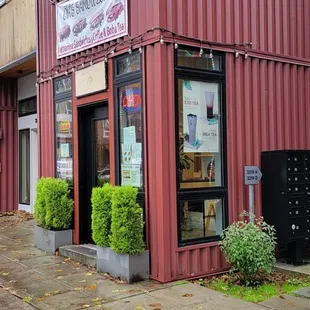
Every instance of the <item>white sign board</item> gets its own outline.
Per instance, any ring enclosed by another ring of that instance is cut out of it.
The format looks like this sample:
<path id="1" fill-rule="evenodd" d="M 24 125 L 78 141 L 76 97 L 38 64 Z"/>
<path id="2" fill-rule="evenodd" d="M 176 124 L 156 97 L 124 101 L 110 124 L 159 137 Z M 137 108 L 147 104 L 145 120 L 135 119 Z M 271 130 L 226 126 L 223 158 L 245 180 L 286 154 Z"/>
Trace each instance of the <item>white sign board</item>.
<path id="1" fill-rule="evenodd" d="M 262 176 L 262 174 L 258 166 L 244 166 L 244 181 L 245 185 L 253 185 L 258 184 Z"/>
<path id="2" fill-rule="evenodd" d="M 128 33 L 128 11 L 127 0 L 71 0 L 57 3 L 56 16 L 57 54 L 57 58 L 61 58 L 123 36 Z"/>
<path id="3" fill-rule="evenodd" d="M 76 71 L 76 77 L 75 81 L 76 85 L 76 97 L 80 97 L 88 94 L 95 93 L 101 91 L 106 90 L 107 86 L 106 81 L 106 70 L 105 63 L 103 61 L 83 69 Z"/>

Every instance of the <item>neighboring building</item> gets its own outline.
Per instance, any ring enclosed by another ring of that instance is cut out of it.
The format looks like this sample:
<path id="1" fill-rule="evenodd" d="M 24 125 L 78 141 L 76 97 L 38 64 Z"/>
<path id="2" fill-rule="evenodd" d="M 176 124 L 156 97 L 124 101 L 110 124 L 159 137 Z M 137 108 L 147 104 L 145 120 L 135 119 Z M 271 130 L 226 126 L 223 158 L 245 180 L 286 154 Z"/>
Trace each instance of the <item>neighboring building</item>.
<path id="1" fill-rule="evenodd" d="M 248 209 L 247 188 L 244 184 L 244 165 L 260 165 L 261 151 L 280 149 L 310 149 L 310 123 L 307 118 L 310 113 L 310 2 L 299 0 L 266 1 L 254 0 L 187 0 L 120 0 L 90 1 L 70 0 L 66 2 L 37 0 L 38 65 L 39 166 L 40 176 L 56 176 L 67 180 L 72 186 L 75 202 L 74 242 L 79 243 L 90 242 L 90 198 L 91 188 L 106 181 L 116 184 L 131 184 L 140 187 L 139 200 L 144 207 L 147 245 L 151 254 L 151 278 L 163 282 L 218 273 L 228 268 L 218 246 L 219 234 L 228 224 L 237 219 L 242 210 Z M 255 214 L 261 214 L 261 189 L 259 184 L 255 190 Z M 128 31 L 130 38 L 123 34 Z"/>
<path id="2" fill-rule="evenodd" d="M 35 0 L 1 0 L 0 5 L 0 40 L 1 44 L 0 53 L 0 211 L 8 211 L 20 209 L 32 212 L 35 193 L 35 184 L 38 176 L 37 169 L 38 165 L 37 152 L 36 94 L 36 51 Z"/>

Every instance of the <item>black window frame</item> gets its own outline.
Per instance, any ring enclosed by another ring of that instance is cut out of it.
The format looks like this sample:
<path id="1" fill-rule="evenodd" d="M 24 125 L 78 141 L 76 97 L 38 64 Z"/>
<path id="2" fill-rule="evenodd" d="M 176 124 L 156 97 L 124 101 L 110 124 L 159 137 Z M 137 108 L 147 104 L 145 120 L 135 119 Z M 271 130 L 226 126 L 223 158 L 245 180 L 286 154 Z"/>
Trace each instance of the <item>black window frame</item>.
<path id="1" fill-rule="evenodd" d="M 35 114 L 37 113 L 37 97 L 35 96 L 34 96 L 24 99 L 18 101 L 18 117 L 23 117 Z M 36 106 L 35 110 L 21 114 L 20 113 L 20 109 L 19 111 L 20 104 L 22 104 L 31 100 L 34 100 L 35 102 L 35 106 Z"/>
<path id="2" fill-rule="evenodd" d="M 57 146 L 56 114 L 56 106 L 57 104 L 67 100 L 71 100 L 72 104 L 72 133 L 73 131 L 74 126 L 73 117 L 73 103 L 72 76 L 71 74 L 59 77 L 53 79 L 53 100 L 54 122 L 54 151 L 55 161 L 54 172 L 55 178 L 57 175 Z M 56 91 L 56 85 L 57 81 L 65 79 L 70 77 L 71 81 L 71 89 L 62 92 L 57 94 Z M 73 197 L 74 181 L 74 173 L 73 171 L 72 184 L 68 184 L 71 193 L 70 193 Z M 74 155 L 72 152 L 72 170 L 74 166 Z M 73 133 L 72 136 L 72 149 L 74 146 L 73 137 Z"/>
<path id="3" fill-rule="evenodd" d="M 175 74 L 175 120 L 176 158 L 176 173 L 177 189 L 176 193 L 177 211 L 178 247 L 182 247 L 212 242 L 221 240 L 219 235 L 207 237 L 194 238 L 190 239 L 182 240 L 182 234 L 181 219 L 182 217 L 181 202 L 190 201 L 200 201 L 218 199 L 223 199 L 223 212 L 222 216 L 223 224 L 223 228 L 227 227 L 228 223 L 228 196 L 227 173 L 227 136 L 226 113 L 226 95 L 225 91 L 226 87 L 225 60 L 225 54 L 219 52 L 213 51 L 213 55 L 217 55 L 220 56 L 220 70 L 209 70 L 198 68 L 191 68 L 187 66 L 178 66 L 178 51 L 176 50 L 174 54 Z M 220 130 L 221 134 L 220 138 L 222 174 L 221 186 L 213 187 L 188 189 L 186 188 L 180 189 L 180 170 L 179 149 L 180 145 L 179 140 L 179 116 L 178 87 L 178 79 L 182 79 L 213 83 L 219 83 L 221 100 L 221 126 Z M 181 45 L 180 44 L 179 49 L 183 49 L 195 51 L 195 48 L 187 46 Z"/>
<path id="4" fill-rule="evenodd" d="M 113 85 L 114 99 L 115 124 L 114 128 L 115 136 L 114 134 L 115 150 L 115 177 L 116 185 L 121 185 L 121 156 L 120 121 L 119 92 L 120 88 L 131 84 L 140 83 L 141 85 L 141 98 L 142 96 L 141 114 L 142 146 L 142 150 L 141 155 L 142 159 L 143 179 L 143 184 L 138 190 L 137 202 L 142 206 L 144 211 L 145 199 L 145 165 L 144 154 L 145 148 L 144 143 L 145 139 L 144 124 L 144 112 L 143 91 L 143 72 L 142 67 L 143 63 L 142 54 L 136 51 L 131 54 L 126 54 L 118 56 L 113 59 Z M 140 70 L 133 71 L 128 73 L 117 74 L 117 62 L 133 55 L 138 55 L 136 54 L 140 55 Z"/>

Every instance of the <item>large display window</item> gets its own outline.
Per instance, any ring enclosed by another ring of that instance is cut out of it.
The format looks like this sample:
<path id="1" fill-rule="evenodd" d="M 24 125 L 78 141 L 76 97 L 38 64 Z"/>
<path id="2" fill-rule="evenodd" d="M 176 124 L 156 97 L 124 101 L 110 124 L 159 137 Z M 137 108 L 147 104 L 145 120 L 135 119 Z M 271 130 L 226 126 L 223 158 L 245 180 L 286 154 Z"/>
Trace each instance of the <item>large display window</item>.
<path id="1" fill-rule="evenodd" d="M 179 244 L 180 246 L 217 240 L 220 234 L 227 224 L 227 203 L 226 162 L 225 150 L 226 146 L 224 96 L 224 87 L 225 77 L 224 72 L 223 55 L 214 53 L 211 58 L 209 54 L 201 55 L 193 50 L 182 48 L 176 52 L 176 91 L 177 95 L 176 110 L 177 119 L 176 130 L 177 178 L 178 182 L 177 187 Z"/>
<path id="2" fill-rule="evenodd" d="M 72 98 L 71 75 L 70 77 L 66 77 L 55 80 L 54 85 L 54 96 L 55 118 L 55 125 L 56 159 L 56 177 L 64 180 L 71 186 L 73 186 L 73 133 L 72 110 Z"/>
<path id="3" fill-rule="evenodd" d="M 115 90 L 117 101 L 116 111 L 118 112 L 118 125 L 116 129 L 117 135 L 117 169 L 116 173 L 119 185 L 129 185 L 140 188 L 140 194 L 143 190 L 143 129 L 143 111 L 142 88 L 141 53 L 134 53 L 116 58 L 114 66 L 115 86 Z"/>

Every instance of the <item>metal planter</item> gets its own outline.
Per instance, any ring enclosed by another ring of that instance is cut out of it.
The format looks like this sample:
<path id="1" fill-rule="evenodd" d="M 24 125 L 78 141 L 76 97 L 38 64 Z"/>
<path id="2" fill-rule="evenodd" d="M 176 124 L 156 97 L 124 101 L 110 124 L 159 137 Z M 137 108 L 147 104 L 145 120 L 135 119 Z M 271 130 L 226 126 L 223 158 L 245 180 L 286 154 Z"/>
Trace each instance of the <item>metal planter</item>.
<path id="1" fill-rule="evenodd" d="M 35 247 L 39 249 L 49 253 L 53 253 L 61 246 L 68 245 L 72 245 L 72 230 L 65 230 L 57 231 L 47 230 L 42 228 L 35 225 Z"/>
<path id="2" fill-rule="evenodd" d="M 110 248 L 104 248 L 97 245 L 97 271 L 102 272 L 106 272 L 115 277 L 118 277 L 127 282 L 130 283 L 139 281 L 144 280 L 149 278 L 149 251 L 147 250 L 140 254 L 131 255 L 129 254 L 117 254 Z"/>

